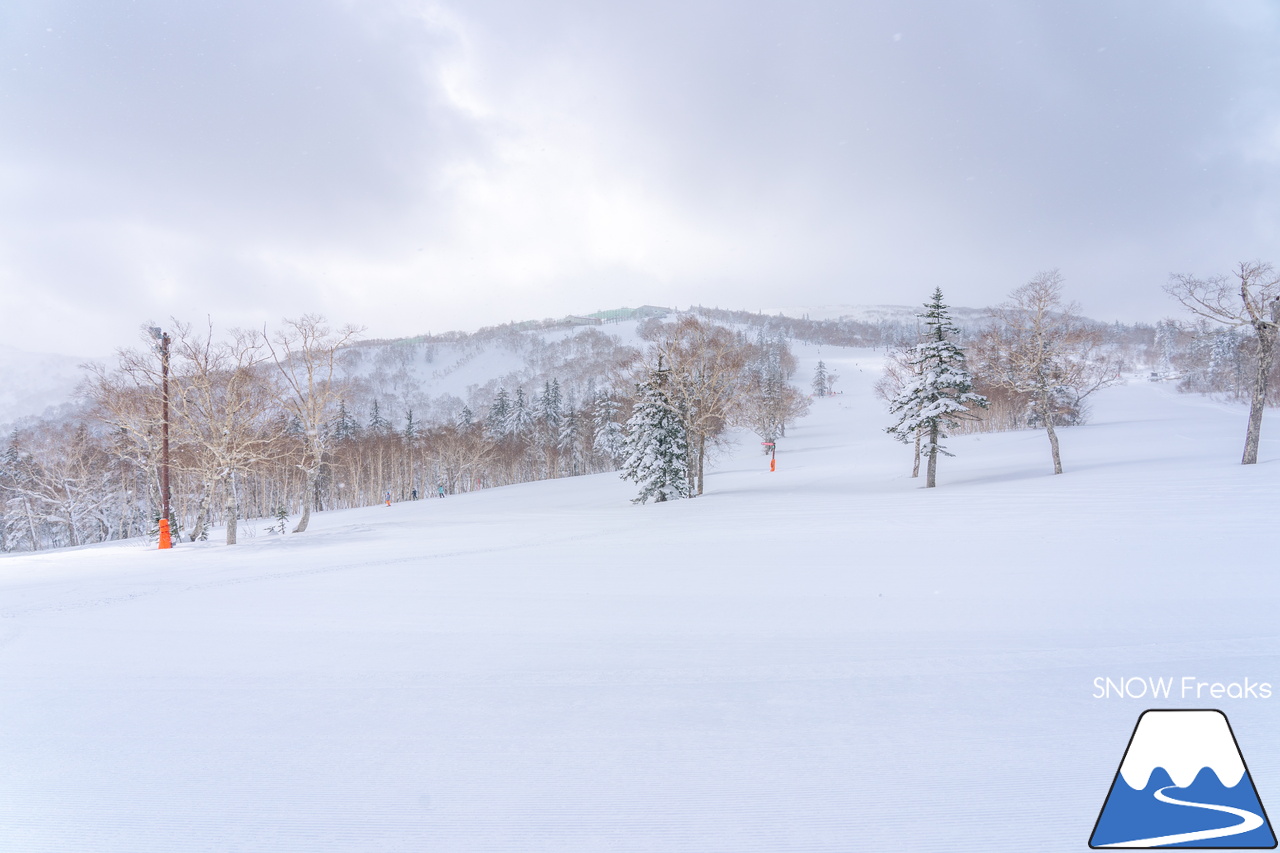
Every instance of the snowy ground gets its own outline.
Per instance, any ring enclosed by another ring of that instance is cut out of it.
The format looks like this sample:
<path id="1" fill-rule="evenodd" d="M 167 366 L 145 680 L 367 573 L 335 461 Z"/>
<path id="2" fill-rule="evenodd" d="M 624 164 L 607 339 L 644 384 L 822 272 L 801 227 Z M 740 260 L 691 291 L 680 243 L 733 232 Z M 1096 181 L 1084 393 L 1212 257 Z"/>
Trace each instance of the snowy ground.
<path id="1" fill-rule="evenodd" d="M 821 356 L 841 373 L 843 395 L 823 401 L 785 440 L 773 475 L 751 437 L 723 457 L 700 500 L 632 507 L 632 487 L 609 474 L 317 516 L 309 534 L 158 552 L 127 544 L 0 559 L 0 849 L 18 851 L 782 851 L 1081 851 L 1140 712 L 1149 707 L 1220 707 L 1228 714 L 1264 804 L 1280 813 L 1280 638 L 1274 529 L 1280 488 L 1280 439 L 1264 440 L 1259 466 L 1239 466 L 1243 411 L 1141 382 L 1099 393 L 1091 425 L 1062 431 L 1065 476 L 1053 477 L 1042 432 L 959 437 L 933 491 L 908 478 L 910 453 L 882 433 L 887 418 L 868 390 L 877 372 L 873 353 L 827 350 Z M 1132 700 L 1092 698 L 1098 677 L 1156 676 L 1273 683 L 1273 699 Z"/>

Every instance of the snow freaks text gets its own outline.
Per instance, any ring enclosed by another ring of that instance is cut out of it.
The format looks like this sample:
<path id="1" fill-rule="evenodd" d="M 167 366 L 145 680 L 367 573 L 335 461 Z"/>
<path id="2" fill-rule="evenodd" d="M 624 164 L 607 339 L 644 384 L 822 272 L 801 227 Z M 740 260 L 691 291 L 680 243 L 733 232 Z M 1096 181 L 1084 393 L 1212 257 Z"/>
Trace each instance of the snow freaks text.
<path id="1" fill-rule="evenodd" d="M 1154 698 L 1195 699 L 1269 699 L 1272 695 L 1272 684 L 1245 677 L 1239 680 L 1227 682 L 1201 680 L 1194 676 L 1171 677 L 1134 676 L 1116 678 L 1098 677 L 1093 680 L 1093 699 L 1150 699 Z"/>

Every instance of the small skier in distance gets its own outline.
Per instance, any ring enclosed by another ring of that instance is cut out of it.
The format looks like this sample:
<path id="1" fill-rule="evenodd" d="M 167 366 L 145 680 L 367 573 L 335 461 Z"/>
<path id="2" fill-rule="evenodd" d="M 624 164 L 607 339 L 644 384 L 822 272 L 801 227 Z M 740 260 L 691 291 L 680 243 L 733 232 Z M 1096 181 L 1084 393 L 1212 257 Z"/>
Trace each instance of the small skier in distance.
<path id="1" fill-rule="evenodd" d="M 443 499 L 446 496 L 445 491 L 443 484 L 439 484 L 438 487 L 438 496 Z"/>
<path id="2" fill-rule="evenodd" d="M 411 499 L 415 501 L 419 499 L 418 490 L 415 488 L 413 488 L 411 494 Z"/>
<path id="3" fill-rule="evenodd" d="M 392 498 L 390 490 L 385 491 L 385 502 L 387 507 L 390 507 L 391 505 Z"/>

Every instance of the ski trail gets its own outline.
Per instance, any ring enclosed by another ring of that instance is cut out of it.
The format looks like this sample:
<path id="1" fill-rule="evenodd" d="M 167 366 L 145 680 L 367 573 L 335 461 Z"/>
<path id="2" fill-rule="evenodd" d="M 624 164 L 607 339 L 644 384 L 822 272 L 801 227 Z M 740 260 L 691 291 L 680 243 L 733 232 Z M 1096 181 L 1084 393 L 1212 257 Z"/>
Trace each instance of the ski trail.
<path id="1" fill-rule="evenodd" d="M 1228 827 L 1190 832 L 1104 845 L 1109 848 L 1148 848 L 1230 836 L 1245 833 L 1263 825 L 1263 818 L 1256 814 L 1239 808 L 1177 800 L 1164 794 L 1165 791 L 1177 786 L 1168 786 L 1155 791 L 1154 795 L 1157 800 L 1170 804 L 1211 810 L 1232 814 L 1242 819 L 1241 823 Z"/>

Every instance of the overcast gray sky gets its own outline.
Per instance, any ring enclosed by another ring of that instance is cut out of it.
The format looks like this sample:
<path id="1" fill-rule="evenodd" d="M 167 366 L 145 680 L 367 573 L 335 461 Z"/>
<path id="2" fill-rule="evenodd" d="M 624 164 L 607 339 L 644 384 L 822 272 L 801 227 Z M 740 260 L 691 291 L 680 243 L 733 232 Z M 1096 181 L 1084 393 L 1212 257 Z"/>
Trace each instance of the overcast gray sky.
<path id="1" fill-rule="evenodd" d="M 1171 271 L 1215 273 L 1244 258 L 1280 259 L 1280 12 L 1275 2 L 1086 2 L 697 2 L 300 0 L 179 3 L 166 0 L 7 0 L 0 11 L 0 342 L 30 350 L 98 354 L 134 342 L 141 321 L 166 317 L 247 326 L 315 310 L 381 338 L 646 303 L 735 307 L 922 302 L 937 284 L 955 305 L 988 305 L 1042 269 L 1058 267 L 1087 314 L 1106 319 L 1155 319 L 1176 311 L 1159 290 Z"/>

